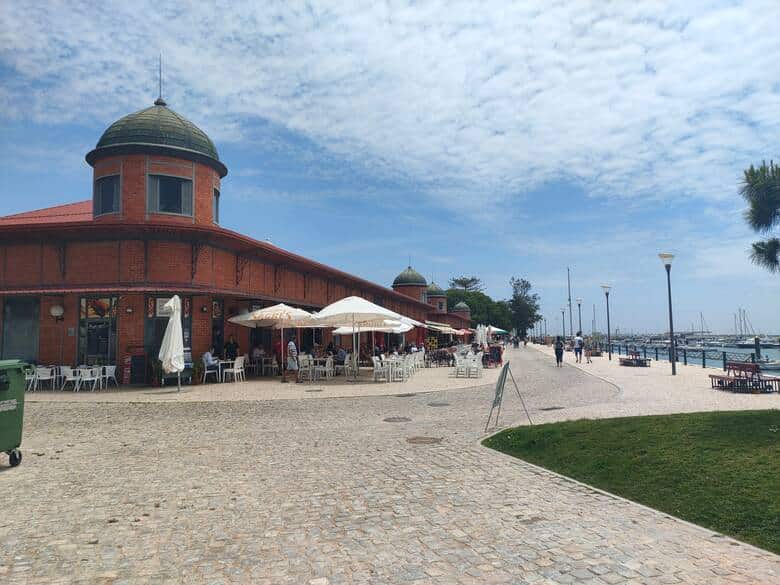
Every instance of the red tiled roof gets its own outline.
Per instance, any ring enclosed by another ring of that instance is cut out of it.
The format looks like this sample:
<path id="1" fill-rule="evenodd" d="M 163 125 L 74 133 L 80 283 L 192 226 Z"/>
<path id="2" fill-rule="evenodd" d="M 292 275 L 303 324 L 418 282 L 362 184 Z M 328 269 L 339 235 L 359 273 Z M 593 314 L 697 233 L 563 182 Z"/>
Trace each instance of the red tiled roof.
<path id="1" fill-rule="evenodd" d="M 87 200 L 78 202 L 51 207 L 7 216 L 0 217 L 0 226 L 5 225 L 57 223 L 90 221 L 93 217 L 92 212 L 92 200 Z"/>

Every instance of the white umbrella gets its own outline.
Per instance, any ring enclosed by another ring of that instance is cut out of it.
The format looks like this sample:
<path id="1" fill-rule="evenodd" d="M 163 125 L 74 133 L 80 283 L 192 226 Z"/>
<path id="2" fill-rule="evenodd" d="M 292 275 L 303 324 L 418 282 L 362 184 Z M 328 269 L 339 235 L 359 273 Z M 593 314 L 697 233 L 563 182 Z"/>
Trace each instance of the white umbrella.
<path id="1" fill-rule="evenodd" d="M 181 302 L 178 295 L 175 295 L 165 303 L 164 308 L 170 314 L 158 356 L 162 364 L 163 371 L 168 374 L 173 373 L 177 373 L 178 386 L 178 390 L 181 391 L 181 373 L 184 369 L 184 359 L 183 336 L 181 321 Z"/>
<path id="2" fill-rule="evenodd" d="M 293 307 L 281 303 L 275 305 L 232 317 L 228 320 L 233 323 L 248 327 L 273 327 L 281 330 L 281 337 L 282 367 L 286 368 L 284 333 L 284 328 L 309 327 L 317 327 L 317 323 L 312 323 L 312 315 L 305 310 Z"/>
<path id="3" fill-rule="evenodd" d="M 355 333 L 359 330 L 386 333 L 402 334 L 410 331 L 413 327 L 410 325 L 395 321 L 387 320 L 385 322 L 387 326 L 371 325 L 354 329 L 350 326 L 336 328 L 333 332 L 333 334 L 344 335 L 350 335 Z"/>
<path id="4" fill-rule="evenodd" d="M 386 327 L 385 320 L 401 321 L 402 316 L 390 310 L 375 304 L 360 297 L 350 296 L 333 303 L 323 308 L 312 321 L 335 327 L 349 327 L 353 332 L 353 354 L 356 358 L 356 367 L 359 362 L 359 338 L 361 327 L 364 331 L 368 327 Z M 357 333 L 358 340 L 356 343 L 354 331 Z M 354 373 L 357 380 L 357 366 Z"/>

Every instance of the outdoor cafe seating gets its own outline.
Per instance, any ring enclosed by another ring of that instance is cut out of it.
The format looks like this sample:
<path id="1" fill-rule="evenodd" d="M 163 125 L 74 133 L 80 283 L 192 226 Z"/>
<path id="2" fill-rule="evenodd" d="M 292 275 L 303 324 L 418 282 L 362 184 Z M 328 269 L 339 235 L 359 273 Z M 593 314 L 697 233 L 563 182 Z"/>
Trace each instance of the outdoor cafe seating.
<path id="1" fill-rule="evenodd" d="M 64 365 L 50 365 L 42 366 L 38 365 L 28 368 L 25 372 L 26 390 L 33 392 L 48 390 L 65 390 L 69 386 L 75 393 L 85 388 L 92 391 L 109 388 L 111 383 L 117 388 L 116 365 L 100 365 L 96 366 L 82 365 L 75 367 Z"/>

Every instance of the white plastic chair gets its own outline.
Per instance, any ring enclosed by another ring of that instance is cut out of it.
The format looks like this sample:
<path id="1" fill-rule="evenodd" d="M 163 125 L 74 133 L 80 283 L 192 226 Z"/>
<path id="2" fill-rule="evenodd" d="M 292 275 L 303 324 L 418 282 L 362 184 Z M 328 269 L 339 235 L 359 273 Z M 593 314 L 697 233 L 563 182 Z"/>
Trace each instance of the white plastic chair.
<path id="1" fill-rule="evenodd" d="M 263 375 L 265 375 L 267 370 L 270 370 L 272 376 L 276 376 L 279 372 L 279 365 L 275 355 L 271 359 L 270 365 L 264 362 L 263 367 Z"/>
<path id="2" fill-rule="evenodd" d="M 38 366 L 35 370 L 34 390 L 38 389 L 41 382 L 49 382 L 50 387 L 53 391 L 56 381 L 55 368 L 48 366 L 44 367 Z"/>
<path id="3" fill-rule="evenodd" d="M 108 366 L 104 366 L 103 371 L 103 382 L 105 383 L 105 387 L 108 388 L 109 386 L 109 382 L 113 381 L 116 387 L 118 388 L 118 382 L 116 378 L 116 372 L 117 366 L 113 365 Z"/>
<path id="4" fill-rule="evenodd" d="M 455 360 L 455 378 L 461 377 L 467 375 L 467 365 L 465 361 L 466 358 L 461 357 L 457 352 L 453 356 Z"/>
<path id="5" fill-rule="evenodd" d="M 201 358 L 204 367 L 203 372 L 202 383 L 205 384 L 208 376 L 213 374 L 215 378 L 215 381 L 219 382 L 220 373 L 218 364 L 208 365 L 205 358 Z"/>
<path id="6" fill-rule="evenodd" d="M 373 365 L 373 381 L 376 382 L 380 381 L 380 379 L 386 382 L 390 382 L 390 366 L 382 362 L 376 357 L 371 358 Z"/>
<path id="7" fill-rule="evenodd" d="M 245 356 L 240 356 L 236 358 L 232 368 L 227 368 L 223 370 L 223 380 L 224 382 L 229 374 L 233 379 L 233 381 L 245 381 L 245 371 L 244 364 Z"/>
<path id="8" fill-rule="evenodd" d="M 101 379 L 101 368 L 80 368 L 78 372 L 80 374 L 74 391 L 78 392 L 85 384 L 92 383 L 91 390 L 94 392 L 96 388 L 100 385 Z"/>
<path id="9" fill-rule="evenodd" d="M 75 392 L 79 379 L 79 371 L 72 368 L 68 366 L 63 366 L 60 368 L 61 376 L 63 379 L 60 390 L 64 390 L 65 386 L 69 383 L 71 383 Z"/>
<path id="10" fill-rule="evenodd" d="M 324 364 L 322 364 L 315 366 L 314 374 L 316 379 L 319 379 L 324 376 L 327 379 L 332 378 L 334 375 L 333 356 L 328 356 Z"/>
<path id="11" fill-rule="evenodd" d="M 307 380 L 309 381 L 313 381 L 313 365 L 310 358 L 307 354 L 299 354 L 298 361 L 298 380 L 301 381 Z"/>
<path id="12" fill-rule="evenodd" d="M 35 368 L 29 367 L 24 370 L 25 378 L 25 387 L 26 391 L 35 391 L 36 372 Z"/>

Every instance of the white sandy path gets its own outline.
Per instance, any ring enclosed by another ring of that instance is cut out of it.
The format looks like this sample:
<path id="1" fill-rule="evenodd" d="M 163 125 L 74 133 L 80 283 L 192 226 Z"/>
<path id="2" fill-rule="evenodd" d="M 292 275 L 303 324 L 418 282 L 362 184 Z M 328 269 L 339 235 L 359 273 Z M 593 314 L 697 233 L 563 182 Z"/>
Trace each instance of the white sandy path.
<path id="1" fill-rule="evenodd" d="M 780 408 L 780 394 L 740 394 L 712 389 L 708 375 L 712 373 L 718 373 L 718 369 L 678 364 L 676 376 L 672 376 L 670 363 L 653 360 L 649 368 L 621 367 L 615 353 L 611 361 L 605 356 L 592 358 L 592 364 L 574 364 L 574 353 L 567 352 L 564 357 L 564 367 L 574 367 L 604 380 L 616 386 L 620 391 L 617 397 L 609 402 L 568 409 L 561 413 L 561 419 L 597 418 L 689 412 L 770 409 Z M 551 347 L 538 345 L 528 345 L 547 356 L 554 363 L 554 355 Z"/>

